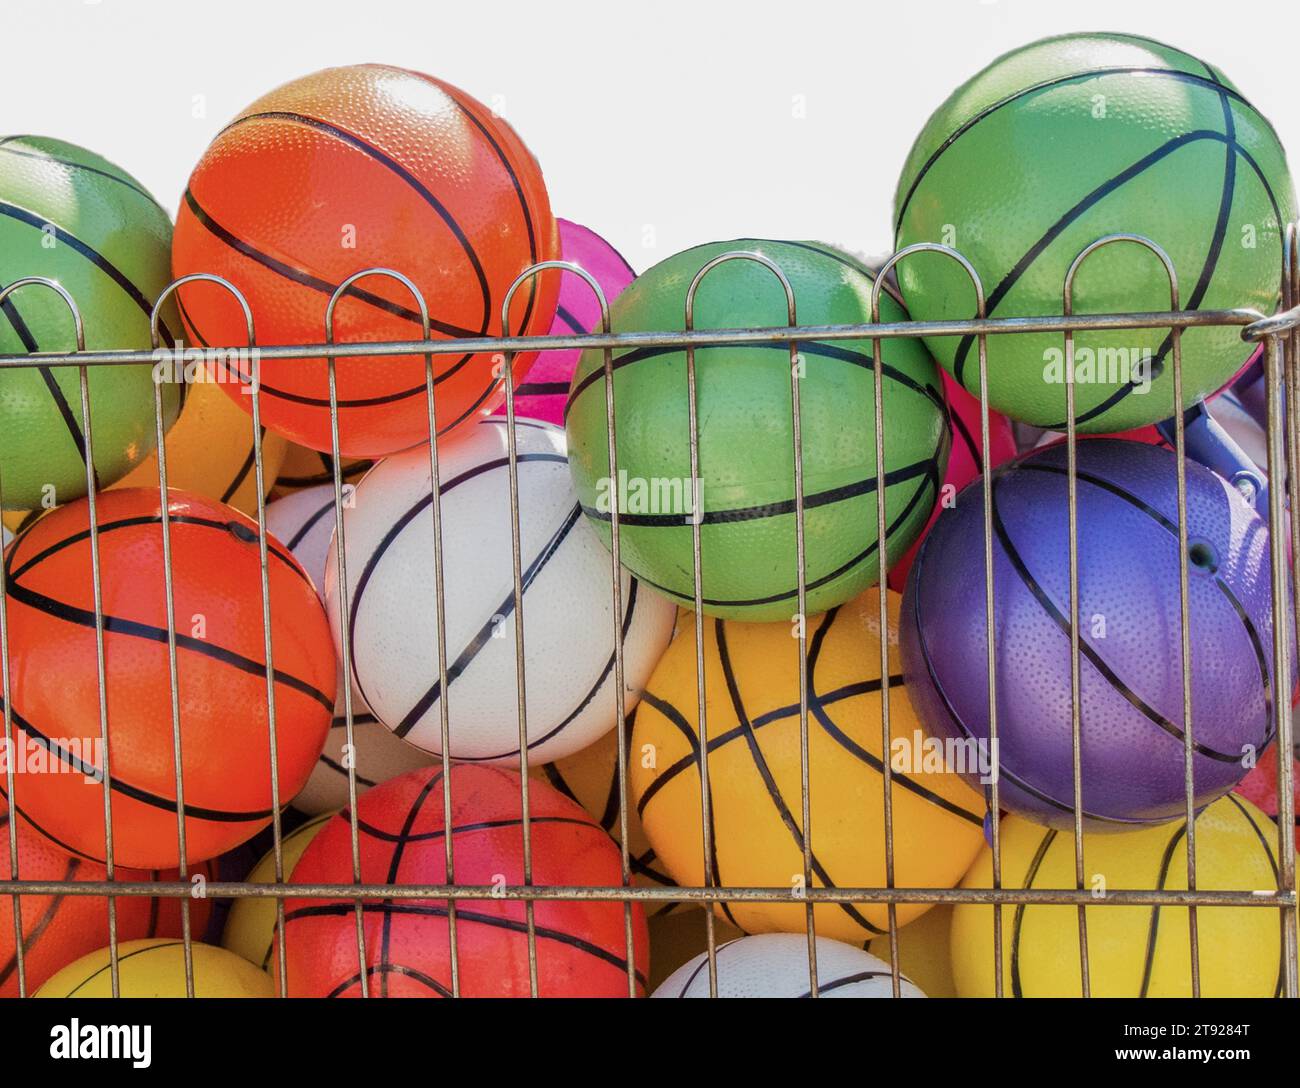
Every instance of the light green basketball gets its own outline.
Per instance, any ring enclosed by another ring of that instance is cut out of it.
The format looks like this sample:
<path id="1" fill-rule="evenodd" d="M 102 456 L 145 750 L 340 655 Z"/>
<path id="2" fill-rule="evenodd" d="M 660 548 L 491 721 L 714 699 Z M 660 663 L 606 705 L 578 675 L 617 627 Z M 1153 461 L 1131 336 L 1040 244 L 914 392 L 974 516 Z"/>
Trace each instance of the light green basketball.
<path id="1" fill-rule="evenodd" d="M 1270 125 L 1219 70 L 1177 49 L 1143 38 L 1119 34 L 1076 34 L 1039 41 L 1003 56 L 956 90 L 929 120 L 907 158 L 894 199 L 897 247 L 923 242 L 949 243 L 971 261 L 982 280 L 991 318 L 1062 314 L 1066 270 L 1084 248 L 1107 234 L 1128 233 L 1147 237 L 1166 250 L 1175 267 L 1182 308 L 1203 310 L 1248 307 L 1269 315 L 1279 303 L 1284 228 L 1296 215 L 1295 196 L 1282 147 Z M 1171 333 L 1166 329 L 1079 334 L 1075 340 L 1076 420 L 1082 430 L 1109 434 L 1174 416 Z M 994 336 L 988 340 L 989 392 L 992 408 L 1039 427 L 1064 429 L 1067 414 L 1063 335 Z M 1121 241 L 1097 251 L 1082 265 L 1074 285 L 1075 314 L 1168 310 L 1169 278 L 1155 253 Z M 942 254 L 909 255 L 899 267 L 899 283 L 911 315 L 918 320 L 965 319 L 975 316 L 975 294 L 964 269 Z M 1253 350 L 1233 327 L 1186 330 L 1182 338 L 1184 407 L 1214 392 L 1231 379 Z M 970 391 L 979 392 L 978 355 L 974 338 L 937 337 L 927 341 L 936 358 Z"/>
<path id="2" fill-rule="evenodd" d="M 616 353 L 614 378 L 618 481 L 609 472 L 603 353 L 586 351 L 574 375 L 566 418 L 570 463 L 580 503 L 608 542 L 613 502 L 619 499 L 621 560 L 638 577 L 688 608 L 694 603 L 692 510 L 700 517 L 704 611 L 712 615 L 761 621 L 787 620 L 799 610 L 790 357 L 787 344 L 700 347 L 696 352 L 700 504 L 692 505 L 687 357 L 682 349 L 627 349 Z M 804 479 L 807 611 L 816 614 L 842 603 L 879 580 L 873 355 L 871 340 L 801 342 L 800 390 Z M 616 332 L 682 330 L 687 289 L 696 273 L 713 258 L 734 249 L 759 253 L 778 264 L 792 284 L 801 326 L 870 322 L 872 276 L 856 259 L 821 244 L 744 239 L 699 246 L 668 258 L 638 277 L 610 307 Z M 930 518 L 946 468 L 950 441 L 938 369 L 919 340 L 884 340 L 884 434 L 888 557 L 900 558 Z M 771 270 L 749 260 L 735 260 L 716 266 L 702 282 L 696 299 L 695 328 L 781 326 L 788 321 L 784 291 Z M 902 307 L 885 293 L 881 299 L 881 321 L 901 320 Z"/>
<path id="3" fill-rule="evenodd" d="M 82 315 L 87 349 L 149 349 L 149 312 L 170 279 L 171 220 L 134 178 L 100 156 L 64 141 L 20 135 L 0 139 L 0 287 L 31 276 L 56 280 L 72 295 Z M 77 367 L 25 368 L 0 370 L 0 499 L 5 509 L 28 509 L 66 502 L 86 494 L 87 485 L 80 382 Z M 94 465 L 100 485 L 108 486 L 147 456 L 156 444 L 153 366 L 89 367 L 88 380 Z M 0 355 L 72 350 L 76 346 L 72 316 L 62 298 L 44 286 L 26 286 L 11 294 L 0 309 Z M 169 381 L 163 385 L 164 426 L 169 426 L 178 412 L 181 387 Z M 162 316 L 166 344 L 180 328 L 175 312 L 170 306 Z"/>

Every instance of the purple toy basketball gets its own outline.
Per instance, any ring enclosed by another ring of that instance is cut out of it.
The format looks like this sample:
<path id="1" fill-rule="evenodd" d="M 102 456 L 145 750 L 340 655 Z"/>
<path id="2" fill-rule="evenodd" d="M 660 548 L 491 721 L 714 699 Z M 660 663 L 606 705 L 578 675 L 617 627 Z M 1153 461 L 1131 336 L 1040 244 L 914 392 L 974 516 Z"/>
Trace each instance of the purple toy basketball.
<path id="1" fill-rule="evenodd" d="M 570 384 L 580 353 L 576 350 L 550 350 L 541 352 L 516 390 L 514 400 L 516 414 L 564 426 L 563 414 Z M 635 273 L 619 253 L 602 238 L 587 228 L 563 219 L 558 219 L 562 260 L 578 264 L 598 281 L 610 305 L 635 277 Z M 600 308 L 596 296 L 588 284 L 575 274 L 563 272 L 556 313 L 548 335 L 571 335 L 597 331 L 600 327 Z M 506 415 L 504 403 L 494 414 Z"/>
<path id="2" fill-rule="evenodd" d="M 1078 444 L 1082 807 L 1089 830 L 1117 830 L 1175 819 L 1184 814 L 1184 767 L 1175 454 L 1158 446 L 1098 438 Z M 1045 448 L 994 471 L 994 575 L 1000 801 L 1002 807 L 1052 827 L 1073 827 L 1066 448 Z M 1241 759 L 1246 745 L 1262 751 L 1273 737 L 1272 615 L 1267 525 L 1224 479 L 1190 461 L 1187 470 L 1194 794 L 1198 809 L 1228 791 L 1247 773 Z M 901 649 L 908 694 L 925 724 L 936 737 L 988 739 L 982 485 L 967 487 L 925 538 L 909 578 L 902 610 Z M 964 767 L 975 784 L 980 773 L 971 759 Z"/>

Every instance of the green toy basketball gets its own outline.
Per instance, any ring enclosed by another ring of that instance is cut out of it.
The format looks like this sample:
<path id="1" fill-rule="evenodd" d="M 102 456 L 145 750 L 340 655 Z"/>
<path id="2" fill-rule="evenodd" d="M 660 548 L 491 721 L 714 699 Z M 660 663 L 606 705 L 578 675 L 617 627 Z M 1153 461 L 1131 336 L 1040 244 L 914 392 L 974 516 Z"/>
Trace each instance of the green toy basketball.
<path id="1" fill-rule="evenodd" d="M 582 507 L 609 541 L 613 503 L 619 502 L 621 559 L 634 574 L 687 607 L 694 602 L 692 518 L 699 519 L 704 612 L 749 620 L 788 620 L 799 610 L 790 354 L 787 344 L 699 347 L 696 352 L 699 453 L 699 485 L 692 485 L 686 353 L 678 348 L 634 348 L 614 353 L 614 383 L 618 479 L 609 473 L 603 352 L 584 351 L 571 385 L 566 420 L 571 468 Z M 807 608 L 813 614 L 841 604 L 879 579 L 873 356 L 871 340 L 799 342 Z M 706 263 L 730 250 L 760 254 L 778 265 L 793 286 L 799 325 L 870 322 L 872 274 L 855 259 L 821 244 L 744 239 L 698 246 L 670 257 L 639 276 L 610 307 L 615 332 L 682 330 L 688 285 Z M 948 458 L 949 433 L 937 367 L 919 340 L 884 340 L 884 434 L 888 555 L 898 559 L 919 533 L 935 505 Z M 695 329 L 782 326 L 788 320 L 785 292 L 769 267 L 739 258 L 716 265 L 702 280 L 695 299 Z M 902 320 L 902 306 L 882 292 L 880 320 Z"/>
<path id="2" fill-rule="evenodd" d="M 82 315 L 87 349 L 148 349 L 151 343 L 149 321 L 152 305 L 170 281 L 171 223 L 166 213 L 133 177 L 94 153 L 59 140 L 28 136 L 0 138 L 0 288 L 27 277 L 53 278 L 72 295 Z M 23 368 L 0 370 L 0 499 L 5 509 L 27 509 L 64 503 L 86 494 L 86 453 L 78 368 Z M 87 368 L 95 471 L 102 486 L 114 482 L 150 453 L 156 443 L 152 366 Z M 11 293 L 0 308 L 0 355 L 73 350 L 76 346 L 72 316 L 65 302 L 46 286 L 30 285 Z M 171 425 L 179 406 L 181 386 L 170 381 L 163 388 L 164 424 Z M 179 323 L 171 309 L 162 315 L 162 341 L 169 346 Z"/>
<path id="3" fill-rule="evenodd" d="M 1283 150 L 1273 129 L 1219 70 L 1173 47 L 1124 34 L 1075 34 L 1043 40 L 1006 54 L 955 91 L 930 119 L 909 154 L 895 196 L 896 244 L 944 243 L 964 254 L 982 278 L 990 318 L 1062 314 L 1065 274 L 1080 251 L 1104 236 L 1119 233 L 1142 235 L 1166 250 L 1176 272 L 1182 309 L 1252 308 L 1271 315 L 1279 300 L 1284 225 L 1295 217 L 1295 197 Z M 1081 431 L 1110 434 L 1174 416 L 1171 332 L 1155 329 L 1075 335 L 1076 423 Z M 1016 335 L 988 339 L 989 395 L 993 408 L 1038 427 L 1065 429 L 1067 413 L 1063 334 Z M 1169 279 L 1157 254 L 1125 240 L 1099 248 L 1080 266 L 1074 285 L 1074 314 L 1168 310 Z M 903 259 L 897 273 L 909 311 L 918 320 L 967 319 L 975 315 L 975 294 L 965 270 L 944 254 L 919 253 Z M 1235 327 L 1188 329 L 1182 337 L 1184 407 L 1217 390 L 1232 378 L 1253 351 Z M 969 390 L 979 391 L 978 347 L 974 337 L 941 337 L 926 341 L 937 359 Z"/>

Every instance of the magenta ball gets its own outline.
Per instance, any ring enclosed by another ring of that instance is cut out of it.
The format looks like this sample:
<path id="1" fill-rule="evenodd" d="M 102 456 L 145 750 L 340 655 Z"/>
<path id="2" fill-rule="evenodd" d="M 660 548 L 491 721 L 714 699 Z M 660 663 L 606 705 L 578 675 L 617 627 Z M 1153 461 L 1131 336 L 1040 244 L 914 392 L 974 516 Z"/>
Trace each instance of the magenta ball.
<path id="1" fill-rule="evenodd" d="M 579 350 L 551 350 L 541 352 L 515 391 L 514 404 L 516 415 L 544 421 L 561 426 L 570 382 L 580 354 Z M 558 222 L 562 260 L 579 265 L 599 283 L 609 304 L 632 282 L 636 275 L 624 258 L 605 240 L 587 228 L 561 218 Z M 573 273 L 563 272 L 556 315 L 548 334 L 554 336 L 581 334 L 599 330 L 601 321 L 600 305 L 589 284 Z M 495 414 L 506 415 L 503 404 Z"/>

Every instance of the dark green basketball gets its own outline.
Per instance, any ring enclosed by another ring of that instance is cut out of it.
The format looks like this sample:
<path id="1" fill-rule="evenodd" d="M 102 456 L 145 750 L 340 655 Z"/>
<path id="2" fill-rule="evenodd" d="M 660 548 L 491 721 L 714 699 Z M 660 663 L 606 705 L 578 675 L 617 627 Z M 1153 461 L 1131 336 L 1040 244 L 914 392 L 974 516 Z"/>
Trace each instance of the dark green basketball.
<path id="1" fill-rule="evenodd" d="M 34 275 L 56 280 L 74 297 L 83 318 L 87 349 L 147 349 L 150 345 L 149 313 L 170 279 L 171 224 L 168 216 L 134 178 L 96 154 L 62 141 L 28 136 L 0 138 L 0 287 Z M 69 501 L 87 492 L 79 374 L 74 367 L 6 369 L 0 373 L 0 491 L 5 509 L 26 509 Z M 156 445 L 152 366 L 88 368 L 95 470 L 102 485 L 112 483 L 146 457 Z M 71 314 L 63 300 L 45 286 L 27 286 L 11 294 L 0 309 L 0 354 L 72 350 L 76 346 Z M 164 385 L 164 423 L 169 426 L 178 411 L 180 386 L 170 382 Z M 163 315 L 165 345 L 180 326 L 173 309 Z"/>
<path id="2" fill-rule="evenodd" d="M 701 347 L 696 354 L 704 611 L 731 619 L 784 620 L 796 613 L 798 580 L 789 347 L 779 344 Z M 573 379 L 566 419 L 571 467 L 581 504 L 608 541 L 612 502 L 620 499 L 622 561 L 634 574 L 686 606 L 694 601 L 687 370 L 684 350 L 650 348 L 616 352 L 615 387 L 619 485 L 609 478 L 603 353 L 585 351 Z M 802 343 L 801 401 L 808 612 L 821 612 L 842 603 L 879 580 L 872 345 L 869 340 Z M 732 249 L 760 253 L 779 265 L 793 285 L 800 325 L 870 322 L 871 274 L 855 259 L 821 244 L 744 239 L 699 246 L 668 258 L 638 277 L 610 307 L 615 332 L 683 330 L 685 296 L 695 274 L 711 259 Z M 918 340 L 884 341 L 884 428 L 888 554 L 897 560 L 923 528 L 935 504 L 947 462 L 949 435 L 937 367 Z M 785 295 L 773 272 L 750 260 L 721 263 L 706 276 L 696 297 L 696 329 L 786 325 Z M 900 321 L 903 309 L 887 295 L 881 295 L 881 320 Z"/>
<path id="3" fill-rule="evenodd" d="M 1271 314 L 1279 302 L 1283 231 L 1295 214 L 1295 197 L 1284 154 L 1272 127 L 1219 70 L 1171 46 L 1123 34 L 1078 34 L 1043 40 L 1007 54 L 957 89 L 929 120 L 908 157 L 894 198 L 897 247 L 920 242 L 949 243 L 971 261 L 984 283 L 990 317 L 1061 314 L 1066 271 L 1079 252 L 1102 236 L 1120 232 L 1146 236 L 1167 251 L 1175 266 L 1183 309 L 1251 308 Z M 1080 430 L 1105 433 L 1135 428 L 1175 414 L 1169 330 L 1138 330 L 1076 336 L 1076 419 Z M 990 402 L 995 409 L 1036 426 L 1063 429 L 1067 416 L 1063 335 L 995 336 L 988 343 Z M 1113 243 L 1089 257 L 1075 282 L 1075 314 L 1168 310 L 1169 281 L 1157 256 L 1131 242 Z M 899 284 L 914 319 L 968 319 L 975 314 L 974 292 L 963 269 L 943 255 L 917 254 L 902 261 Z M 1184 402 L 1190 404 L 1226 384 L 1253 350 L 1234 328 L 1202 328 L 1183 333 Z M 943 337 L 927 341 L 936 358 L 969 390 L 978 391 L 978 353 L 974 338 Z"/>

